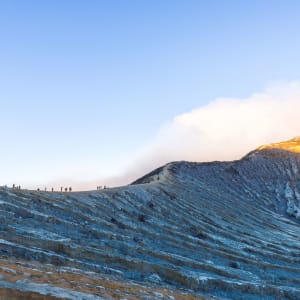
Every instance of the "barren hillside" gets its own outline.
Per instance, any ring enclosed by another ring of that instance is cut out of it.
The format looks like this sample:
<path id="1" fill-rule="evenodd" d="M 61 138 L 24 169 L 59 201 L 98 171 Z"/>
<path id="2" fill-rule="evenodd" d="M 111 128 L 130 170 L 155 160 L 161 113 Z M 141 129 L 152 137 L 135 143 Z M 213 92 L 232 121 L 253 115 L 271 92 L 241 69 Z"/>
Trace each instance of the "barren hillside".
<path id="1" fill-rule="evenodd" d="M 299 236 L 300 196 L 300 138 L 289 141 L 260 147 L 238 161 L 202 163 L 176 162 L 168 164 L 139 179 L 132 185 L 105 190 L 74 193 L 55 193 L 1 188 L 0 193 L 0 284 L 2 296 L 11 294 L 10 299 L 19 299 L 19 291 L 31 294 L 30 299 L 51 299 L 55 297 L 71 299 L 198 299 L 211 297 L 230 299 L 300 299 L 300 240 Z"/>

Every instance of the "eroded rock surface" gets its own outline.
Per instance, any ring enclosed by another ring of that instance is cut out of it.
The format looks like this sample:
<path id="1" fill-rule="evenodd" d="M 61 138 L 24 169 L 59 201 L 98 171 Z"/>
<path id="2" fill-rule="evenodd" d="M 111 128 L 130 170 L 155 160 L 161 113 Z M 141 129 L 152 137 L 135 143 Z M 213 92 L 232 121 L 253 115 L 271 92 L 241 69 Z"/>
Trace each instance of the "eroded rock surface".
<path id="1" fill-rule="evenodd" d="M 85 293 L 87 297 L 114 299 L 183 299 L 188 296 L 197 299 L 203 295 L 234 299 L 300 299 L 300 222 L 300 154 L 295 150 L 300 144 L 300 139 L 292 139 L 289 143 L 259 148 L 238 161 L 230 162 L 197 163 L 179 162 L 171 163 L 145 176 L 131 185 L 119 188 L 77 193 L 56 193 L 6 189 L 0 190 L 0 255 L 2 259 L 2 268 L 5 260 L 11 260 L 12 269 L 19 273 L 17 262 L 36 262 L 44 280 L 38 280 L 54 288 L 66 288 L 71 291 Z M 116 296 L 95 287 L 96 281 L 89 282 L 91 288 L 81 291 L 79 279 L 65 279 L 65 286 L 53 277 L 45 276 L 47 272 L 57 272 L 62 268 L 68 268 L 70 275 L 80 271 L 82 278 L 101 276 L 125 285 L 121 292 Z M 2 287 L 23 289 L 19 285 L 33 287 L 37 282 L 30 276 L 14 280 L 11 276 L 9 286 L 4 285 L 10 279 L 2 277 Z M 137 285 L 141 293 L 126 294 L 126 290 Z M 66 297 L 77 299 L 71 292 Z M 47 266 L 51 271 L 42 270 L 42 266 Z M 288 147 L 292 143 L 294 148 Z"/>

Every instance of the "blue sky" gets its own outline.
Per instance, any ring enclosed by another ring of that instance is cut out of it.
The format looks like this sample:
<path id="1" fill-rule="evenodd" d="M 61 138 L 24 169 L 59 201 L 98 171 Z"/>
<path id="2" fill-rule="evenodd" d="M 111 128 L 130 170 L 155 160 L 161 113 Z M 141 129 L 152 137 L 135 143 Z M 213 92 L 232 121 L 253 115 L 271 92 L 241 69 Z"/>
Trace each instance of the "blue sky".
<path id="1" fill-rule="evenodd" d="M 218 97 L 245 97 L 264 88 L 268 82 L 298 80 L 300 67 L 300 40 L 299 1 L 216 1 L 169 0 L 159 1 L 133 0 L 85 1 L 63 0 L 39 1 L 3 0 L 0 4 L 0 95 L 1 114 L 0 184 L 18 183 L 30 187 L 45 185 L 62 180 L 90 181 L 124 172 L 139 150 L 145 148 L 157 134 L 163 124 L 171 121 L 175 116 L 207 104 Z"/>

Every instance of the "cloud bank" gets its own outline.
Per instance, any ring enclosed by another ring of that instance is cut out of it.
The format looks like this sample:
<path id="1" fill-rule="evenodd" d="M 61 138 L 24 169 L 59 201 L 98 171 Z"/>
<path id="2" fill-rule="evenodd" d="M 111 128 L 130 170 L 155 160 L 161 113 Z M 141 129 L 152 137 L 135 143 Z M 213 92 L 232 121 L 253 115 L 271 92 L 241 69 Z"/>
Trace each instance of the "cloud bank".
<path id="1" fill-rule="evenodd" d="M 300 82 L 270 84 L 265 90 L 259 93 L 255 93 L 247 98 L 242 99 L 236 98 L 218 98 L 206 105 L 195 109 L 190 112 L 179 115 L 160 129 L 154 141 L 144 149 L 125 176 L 119 178 L 115 183 L 123 184 L 130 181 L 159 166 L 168 162 L 181 160 L 194 161 L 232 160 L 240 158 L 260 145 L 289 139 L 295 136 L 300 136 Z"/>
<path id="2" fill-rule="evenodd" d="M 168 162 L 183 160 L 201 162 L 219 160 L 236 160 L 261 145 L 289 139 L 300 135 L 300 82 L 270 84 L 263 92 L 255 93 L 247 98 L 218 98 L 206 105 L 177 116 L 172 120 L 161 127 L 153 141 L 140 151 L 126 173 L 119 177 L 102 179 L 96 182 L 74 183 L 80 189 L 94 189 L 100 182 L 109 186 L 115 186 L 128 184 L 150 171 Z"/>

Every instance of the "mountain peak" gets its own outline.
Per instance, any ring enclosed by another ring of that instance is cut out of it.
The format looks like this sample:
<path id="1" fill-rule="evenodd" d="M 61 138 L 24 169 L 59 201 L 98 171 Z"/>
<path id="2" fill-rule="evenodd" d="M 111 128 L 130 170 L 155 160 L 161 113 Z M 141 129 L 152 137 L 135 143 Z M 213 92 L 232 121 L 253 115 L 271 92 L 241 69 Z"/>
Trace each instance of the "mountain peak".
<path id="1" fill-rule="evenodd" d="M 246 155 L 244 158 L 256 157 L 257 156 L 272 157 L 272 158 L 276 157 L 280 157 L 293 154 L 299 154 L 300 152 L 300 135 L 289 140 L 280 142 L 262 145 L 257 148 Z"/>
<path id="2" fill-rule="evenodd" d="M 298 136 L 286 141 L 275 143 L 259 146 L 256 150 L 261 151 L 259 150 L 276 149 L 283 150 L 291 152 L 300 153 L 300 136 Z"/>

